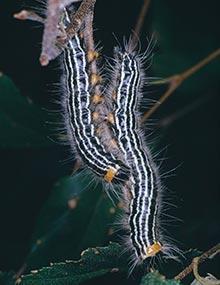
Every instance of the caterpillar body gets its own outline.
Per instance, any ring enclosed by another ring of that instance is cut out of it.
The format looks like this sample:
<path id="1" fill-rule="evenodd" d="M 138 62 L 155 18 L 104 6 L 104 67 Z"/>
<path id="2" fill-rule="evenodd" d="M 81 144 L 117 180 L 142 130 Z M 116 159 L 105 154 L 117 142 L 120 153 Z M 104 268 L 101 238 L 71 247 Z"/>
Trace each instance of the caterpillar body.
<path id="1" fill-rule="evenodd" d="M 161 199 L 161 194 L 162 188 L 160 178 L 157 167 L 153 161 L 149 150 L 145 145 L 142 136 L 139 124 L 138 108 L 143 82 L 145 78 L 142 68 L 142 58 L 129 46 L 123 51 L 118 48 L 114 59 L 115 63 L 112 69 L 112 73 L 111 84 L 109 85 L 108 92 L 112 105 L 114 120 L 112 127 L 118 142 L 120 148 L 124 155 L 125 159 L 131 170 L 131 177 L 129 185 L 125 185 L 123 189 L 125 196 L 126 211 L 129 215 L 124 218 L 125 226 L 129 233 L 128 244 L 135 253 L 135 263 L 139 263 L 149 257 L 152 257 L 161 252 L 170 257 L 170 248 L 162 236 L 161 229 L 159 222 Z"/>
<path id="2" fill-rule="evenodd" d="M 158 170 L 142 137 L 139 124 L 138 105 L 144 78 L 142 67 L 142 58 L 130 47 L 126 47 L 125 50 L 118 49 L 115 58 L 115 64 L 112 68 L 111 84 L 107 87 L 107 92 L 110 96 L 108 102 L 111 107 L 111 114 L 101 93 L 93 93 L 93 88 L 97 81 L 95 74 L 90 74 L 88 65 L 94 58 L 93 52 L 86 55 L 80 38 L 77 33 L 68 43 L 63 53 L 65 97 L 63 105 L 66 118 L 65 123 L 70 143 L 80 158 L 88 168 L 104 179 L 108 183 L 118 183 L 122 184 L 126 215 L 124 217 L 125 226 L 129 233 L 128 243 L 135 255 L 135 265 L 139 262 L 156 255 L 161 252 L 171 258 L 175 257 L 172 253 L 177 248 L 171 248 L 162 235 L 159 219 L 161 212 L 161 193 L 162 188 Z M 106 118 L 113 131 L 114 136 L 109 135 L 107 141 L 102 132 L 97 133 L 98 125 L 102 123 L 105 134 L 109 134 L 109 128 L 102 118 Z M 66 25 L 70 23 L 67 10 L 64 8 L 64 18 L 62 24 Z M 110 146 L 112 138 L 114 147 Z"/>
<path id="3" fill-rule="evenodd" d="M 80 37 L 76 34 L 68 43 L 67 47 L 64 51 L 65 84 L 66 88 L 66 98 L 65 107 L 67 114 L 68 133 L 71 143 L 74 139 L 77 152 L 84 163 L 94 172 L 99 176 L 104 178 L 105 181 L 109 183 L 121 183 L 129 179 L 129 169 L 121 161 L 116 159 L 111 153 L 107 152 L 96 135 L 94 126 L 92 120 L 92 113 L 90 109 L 90 105 L 91 101 L 89 76 L 87 70 L 86 54 L 81 44 Z"/>

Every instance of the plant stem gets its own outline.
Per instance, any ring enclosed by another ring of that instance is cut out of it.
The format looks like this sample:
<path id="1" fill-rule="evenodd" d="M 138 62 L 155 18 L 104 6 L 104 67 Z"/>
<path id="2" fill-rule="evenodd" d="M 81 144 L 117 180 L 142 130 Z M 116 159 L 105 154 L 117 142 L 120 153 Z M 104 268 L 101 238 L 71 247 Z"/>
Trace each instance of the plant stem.
<path id="1" fill-rule="evenodd" d="M 169 85 L 168 89 L 160 98 L 149 111 L 146 112 L 142 118 L 142 123 L 144 122 L 159 108 L 173 93 L 185 80 L 194 74 L 203 67 L 205 66 L 220 55 L 220 48 L 210 54 L 202 60 L 195 65 L 190 68 L 179 74 L 177 74 L 159 81 L 155 82 L 157 84 L 164 84 L 169 83 Z"/>
<path id="2" fill-rule="evenodd" d="M 206 260 L 206 259 L 211 257 L 216 254 L 220 252 L 220 243 L 219 243 L 207 251 L 203 253 L 203 254 L 199 256 L 198 264 L 200 264 Z M 193 271 L 194 264 L 193 260 L 192 263 L 177 275 L 173 278 L 176 280 L 181 280 L 183 279 L 189 274 Z"/>
<path id="3" fill-rule="evenodd" d="M 132 42 L 136 42 L 138 37 L 140 36 L 144 21 L 150 5 L 151 0 L 143 0 L 143 4 L 139 15 L 137 21 L 137 22 L 134 29 L 134 33 L 132 38 Z"/>

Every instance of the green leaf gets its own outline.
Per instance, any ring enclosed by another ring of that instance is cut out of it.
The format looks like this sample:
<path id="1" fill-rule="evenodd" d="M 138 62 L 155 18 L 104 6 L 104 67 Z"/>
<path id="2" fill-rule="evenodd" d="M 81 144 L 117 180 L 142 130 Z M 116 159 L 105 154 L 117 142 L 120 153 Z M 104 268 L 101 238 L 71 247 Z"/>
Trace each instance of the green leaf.
<path id="1" fill-rule="evenodd" d="M 0 284 L 3 285 L 13 285 L 15 284 L 14 279 L 14 272 L 10 271 L 11 272 L 4 272 L 0 271 Z"/>
<path id="2" fill-rule="evenodd" d="M 149 273 L 143 277 L 142 277 L 140 285 L 179 285 L 180 283 L 179 281 L 172 279 L 165 279 L 165 277 L 161 275 L 157 272 L 151 272 L 153 273 Z"/>
<path id="3" fill-rule="evenodd" d="M 28 275 L 23 276 L 17 283 L 21 285 L 69 285 L 67 284 L 76 285 L 81 283 L 84 281 L 91 279 L 95 277 L 101 276 L 109 272 L 113 272 L 117 271 L 122 270 L 126 267 L 126 261 L 121 256 L 121 252 L 122 248 L 116 243 L 111 243 L 108 247 L 104 247 L 90 248 L 81 253 L 81 259 L 77 261 L 68 261 L 60 263 L 53 264 L 49 267 L 46 267 L 39 270 L 32 271 L 32 273 Z"/>
<path id="4" fill-rule="evenodd" d="M 12 148 L 35 147 L 39 147 L 51 145 L 51 142 L 47 137 L 48 134 L 44 125 L 47 120 L 47 114 L 38 106 L 34 104 L 29 100 L 21 95 L 10 78 L 4 75 L 0 75 L 0 139 L 0 148 Z"/>
<path id="5" fill-rule="evenodd" d="M 54 187 L 48 200 L 42 209 L 38 219 L 32 239 L 31 249 L 26 262 L 29 269 L 47 265 L 51 262 L 57 262 L 69 259 L 78 258 L 81 251 L 89 247 L 102 246 L 106 244 L 109 240 L 109 232 L 112 232 L 112 224 L 116 215 L 116 210 L 112 203 L 103 190 L 101 183 L 98 184 L 91 182 L 95 178 L 83 171 L 72 177 L 67 177 L 60 180 Z"/>

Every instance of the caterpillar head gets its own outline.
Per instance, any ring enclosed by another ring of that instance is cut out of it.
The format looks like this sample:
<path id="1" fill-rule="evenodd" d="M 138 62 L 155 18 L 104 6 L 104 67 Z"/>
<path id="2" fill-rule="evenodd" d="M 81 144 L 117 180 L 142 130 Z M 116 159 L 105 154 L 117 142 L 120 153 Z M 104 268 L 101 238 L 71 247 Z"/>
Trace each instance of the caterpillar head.
<path id="1" fill-rule="evenodd" d="M 122 162 L 118 162 L 120 163 L 114 167 L 109 167 L 109 168 L 106 172 L 105 177 L 104 175 L 104 180 L 109 183 L 113 182 L 114 183 L 118 184 L 122 184 L 129 179 L 130 175 L 130 173 L 129 168 L 125 166 Z"/>
<path id="2" fill-rule="evenodd" d="M 143 259 L 145 259 L 149 257 L 153 257 L 154 256 L 162 250 L 162 245 L 158 242 L 154 242 L 154 243 L 146 248 L 145 255 Z"/>

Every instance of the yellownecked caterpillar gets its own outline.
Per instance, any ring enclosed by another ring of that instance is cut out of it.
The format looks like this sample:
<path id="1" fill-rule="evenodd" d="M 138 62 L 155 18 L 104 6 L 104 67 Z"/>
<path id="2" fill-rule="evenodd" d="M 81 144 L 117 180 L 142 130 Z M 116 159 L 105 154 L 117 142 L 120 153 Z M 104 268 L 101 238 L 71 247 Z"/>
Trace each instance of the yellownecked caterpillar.
<path id="1" fill-rule="evenodd" d="M 141 58 L 131 47 L 126 47 L 123 51 L 118 48 L 115 60 L 116 64 L 113 68 L 113 75 L 111 79 L 113 83 L 109 85 L 110 102 L 113 112 L 108 114 L 108 107 L 103 111 L 101 106 L 100 113 L 97 112 L 99 104 L 102 99 L 102 94 L 92 94 L 91 90 L 97 78 L 95 74 L 89 74 L 88 61 L 95 56 L 85 52 L 80 36 L 77 33 L 68 43 L 63 53 L 65 97 L 64 107 L 66 118 L 66 125 L 71 145 L 73 148 L 73 141 L 76 152 L 89 168 L 108 183 L 113 182 L 126 182 L 122 184 L 128 214 L 125 218 L 125 222 L 129 232 L 129 243 L 136 257 L 136 262 L 145 260 L 146 258 L 154 256 L 160 252 L 170 255 L 170 248 L 162 235 L 158 218 L 160 214 L 160 208 L 161 184 L 157 168 L 148 149 L 145 145 L 140 132 L 139 119 L 137 115 L 137 108 L 141 88 L 144 78 L 142 70 L 142 63 Z M 108 151 L 107 143 L 100 133 L 100 138 L 96 133 L 97 120 L 96 115 L 103 121 L 102 116 L 107 117 L 114 131 L 115 148 L 120 150 L 124 159 L 120 161 L 120 154 L 116 155 L 114 151 Z M 67 12 L 65 22 L 69 22 Z M 124 165 L 125 160 L 129 167 Z"/>
<path id="2" fill-rule="evenodd" d="M 107 91 L 111 98 L 114 121 L 112 127 L 117 138 L 119 146 L 123 153 L 126 161 L 131 170 L 131 177 L 129 185 L 124 186 L 125 195 L 126 199 L 125 204 L 129 204 L 127 207 L 128 217 L 124 219 L 126 228 L 128 229 L 129 235 L 128 244 L 136 255 L 135 263 L 142 261 L 149 257 L 152 257 L 161 252 L 171 257 L 170 248 L 162 235 L 159 222 L 161 199 L 161 194 L 162 188 L 160 178 L 157 167 L 153 161 L 149 150 L 145 145 L 141 133 L 139 124 L 138 107 L 141 91 L 144 79 L 144 75 L 142 65 L 142 58 L 129 46 L 122 51 L 119 47 L 116 51 L 115 64 L 112 68 L 112 74 L 111 83 Z"/>
<path id="3" fill-rule="evenodd" d="M 119 183 L 129 179 L 129 170 L 123 163 L 115 158 L 111 153 L 107 152 L 97 136 L 96 137 L 94 126 L 92 120 L 92 113 L 90 109 L 91 98 L 90 91 L 89 76 L 87 70 L 86 54 L 81 43 L 80 37 L 76 34 L 68 43 L 67 47 L 64 51 L 64 58 L 66 95 L 65 110 L 67 114 L 67 122 L 68 133 L 71 143 L 74 139 L 77 152 L 84 163 L 94 172 L 99 176 L 104 178 L 105 181 L 109 183 L 112 182 Z"/>

